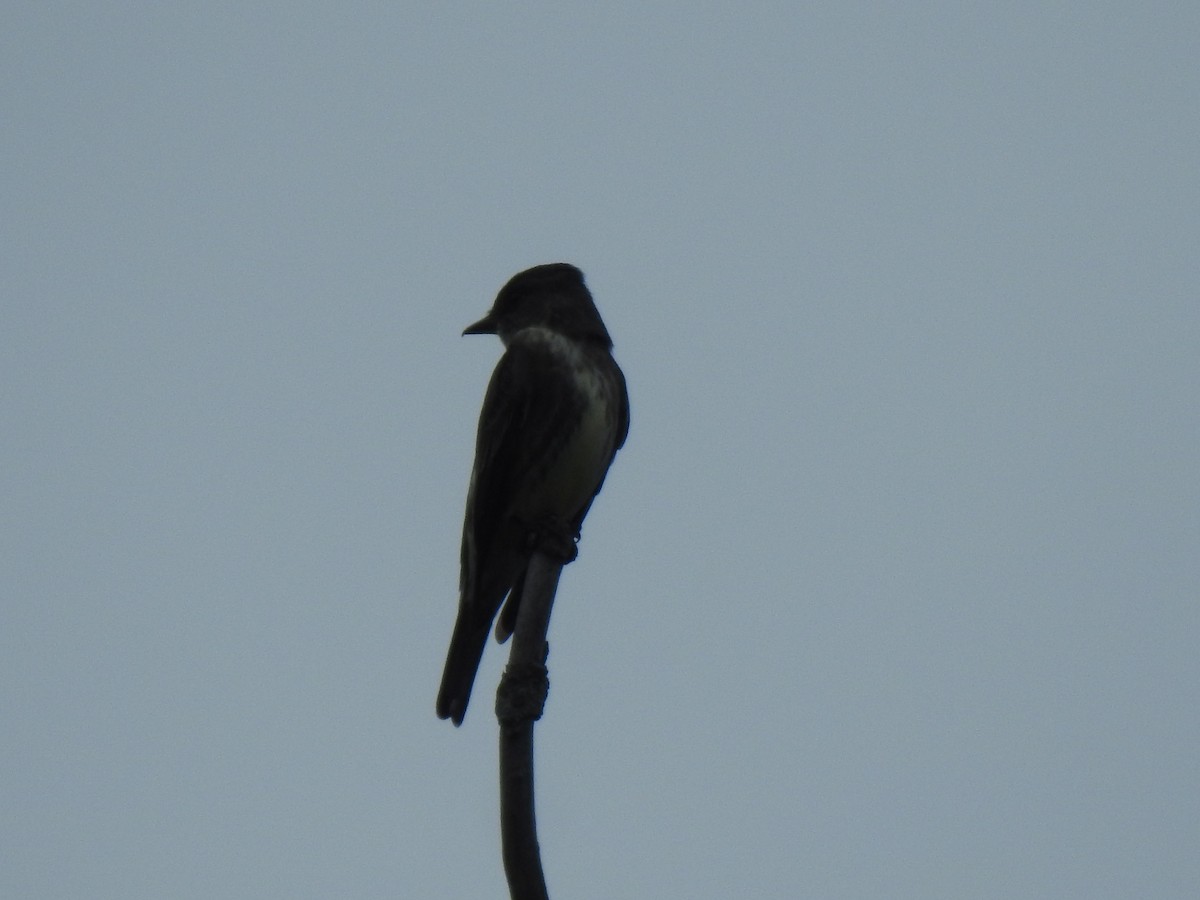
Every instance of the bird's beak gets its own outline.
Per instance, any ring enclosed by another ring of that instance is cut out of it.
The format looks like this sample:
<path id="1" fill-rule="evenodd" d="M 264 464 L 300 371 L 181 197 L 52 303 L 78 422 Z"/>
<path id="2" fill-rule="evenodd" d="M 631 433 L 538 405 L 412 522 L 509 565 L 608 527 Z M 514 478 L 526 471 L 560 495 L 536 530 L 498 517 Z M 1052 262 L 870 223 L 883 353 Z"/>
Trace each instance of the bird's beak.
<path id="1" fill-rule="evenodd" d="M 489 334 L 497 334 L 497 329 L 495 323 L 490 313 L 482 319 L 466 328 L 462 333 L 464 335 Z"/>

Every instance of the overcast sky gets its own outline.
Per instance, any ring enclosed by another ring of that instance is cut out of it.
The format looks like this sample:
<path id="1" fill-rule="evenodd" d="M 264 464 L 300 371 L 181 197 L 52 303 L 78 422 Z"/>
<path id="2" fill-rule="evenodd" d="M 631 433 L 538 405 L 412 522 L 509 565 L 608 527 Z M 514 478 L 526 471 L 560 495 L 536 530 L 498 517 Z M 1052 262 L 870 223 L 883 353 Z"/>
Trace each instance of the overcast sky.
<path id="1" fill-rule="evenodd" d="M 0 861 L 0 896 L 15 898 L 453 898 L 506 896 L 498 843 L 494 691 L 507 648 L 490 644 L 463 728 L 435 719 L 434 701 L 457 602 L 458 546 L 477 415 L 500 342 L 461 335 L 516 270 L 561 259 L 584 269 L 629 381 L 633 424 L 560 586 L 551 631 L 551 697 L 536 736 L 539 836 L 554 898 L 1190 898 L 1200 895 L 1200 29 L 1200 6 L 1176 3 L 602 3 L 429 4 L 10 3 L 0 27 Z"/>

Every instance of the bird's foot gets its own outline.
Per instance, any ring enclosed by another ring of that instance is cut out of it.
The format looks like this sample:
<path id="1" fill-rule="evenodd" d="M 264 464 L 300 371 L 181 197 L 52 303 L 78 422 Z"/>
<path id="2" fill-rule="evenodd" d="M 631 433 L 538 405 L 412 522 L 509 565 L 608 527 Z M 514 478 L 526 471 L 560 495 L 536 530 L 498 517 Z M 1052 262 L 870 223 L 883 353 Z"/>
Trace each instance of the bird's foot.
<path id="1" fill-rule="evenodd" d="M 529 550 L 543 553 L 564 565 L 573 561 L 578 553 L 576 542 L 579 538 L 579 532 L 561 519 L 548 517 L 533 524 L 529 532 Z"/>

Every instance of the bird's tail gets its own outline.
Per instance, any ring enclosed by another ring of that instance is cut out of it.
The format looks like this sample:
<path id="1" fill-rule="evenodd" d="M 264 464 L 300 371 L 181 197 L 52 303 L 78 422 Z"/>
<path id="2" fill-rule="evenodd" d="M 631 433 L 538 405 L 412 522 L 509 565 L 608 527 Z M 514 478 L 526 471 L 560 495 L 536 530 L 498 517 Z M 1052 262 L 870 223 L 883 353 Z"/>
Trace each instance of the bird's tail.
<path id="1" fill-rule="evenodd" d="M 436 706 L 438 718 L 450 718 L 456 726 L 461 725 L 491 626 L 490 617 L 480 616 L 465 608 L 460 608 L 450 643 Z"/>

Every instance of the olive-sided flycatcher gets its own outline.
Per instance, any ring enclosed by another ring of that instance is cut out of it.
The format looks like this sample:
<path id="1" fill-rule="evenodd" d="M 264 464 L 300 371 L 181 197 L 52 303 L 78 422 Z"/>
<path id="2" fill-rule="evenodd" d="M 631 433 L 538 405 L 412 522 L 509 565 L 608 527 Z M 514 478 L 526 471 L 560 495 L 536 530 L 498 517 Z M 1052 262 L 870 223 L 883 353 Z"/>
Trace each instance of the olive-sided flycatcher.
<path id="1" fill-rule="evenodd" d="M 627 437 L 630 410 L 624 376 L 611 355 L 612 342 L 578 268 L 559 263 L 538 266 L 515 275 L 500 291 L 489 313 L 462 333 L 499 335 L 506 348 L 488 386 L 479 422 L 474 465 L 469 486 L 462 541 L 459 607 L 436 706 L 438 716 L 461 725 L 491 624 L 507 595 L 509 599 L 495 626 L 497 639 L 503 642 L 513 631 L 533 534 L 547 523 L 557 523 L 577 538 L 582 523 L 616 453 Z"/>

